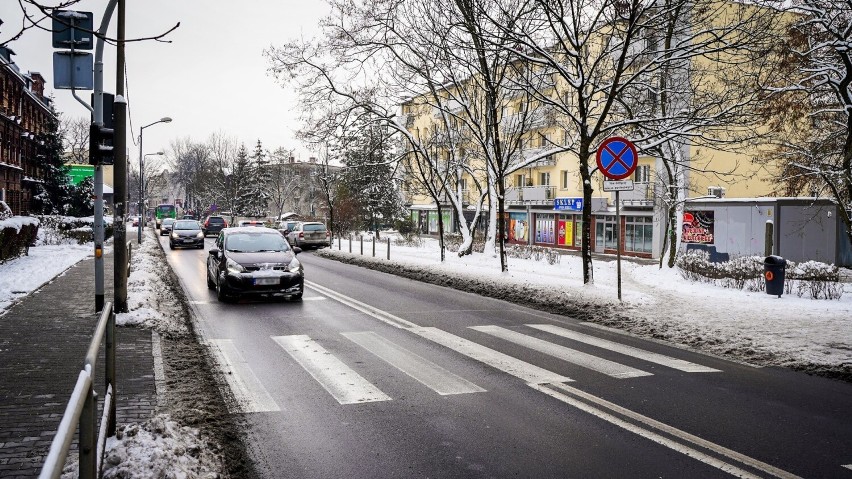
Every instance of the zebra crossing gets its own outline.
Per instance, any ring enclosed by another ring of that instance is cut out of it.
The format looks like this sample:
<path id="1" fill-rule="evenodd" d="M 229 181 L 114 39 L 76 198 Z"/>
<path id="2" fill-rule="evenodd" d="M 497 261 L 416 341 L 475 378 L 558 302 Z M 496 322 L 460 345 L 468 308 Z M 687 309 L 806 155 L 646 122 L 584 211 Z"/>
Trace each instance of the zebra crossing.
<path id="1" fill-rule="evenodd" d="M 271 339 L 296 363 L 341 405 L 391 401 L 391 397 L 362 376 L 342 358 L 325 348 L 320 341 L 305 335 L 272 336 Z M 374 331 L 340 332 L 345 338 L 440 396 L 485 393 L 485 388 L 409 350 Z M 401 329 L 521 380 L 528 385 L 562 384 L 574 382 L 573 379 L 435 327 L 422 327 L 408 323 L 403 326 L 397 323 Z M 653 373 L 574 349 L 521 332 L 493 325 L 482 325 L 467 328 L 552 357 L 575 366 L 619 380 L 637 380 Z M 224 371 L 242 412 L 267 412 L 280 410 L 231 341 L 219 339 L 210 341 L 214 354 Z M 557 338 L 563 338 L 688 373 L 720 372 L 720 370 L 548 324 L 525 324 L 530 333 L 543 331 Z"/>

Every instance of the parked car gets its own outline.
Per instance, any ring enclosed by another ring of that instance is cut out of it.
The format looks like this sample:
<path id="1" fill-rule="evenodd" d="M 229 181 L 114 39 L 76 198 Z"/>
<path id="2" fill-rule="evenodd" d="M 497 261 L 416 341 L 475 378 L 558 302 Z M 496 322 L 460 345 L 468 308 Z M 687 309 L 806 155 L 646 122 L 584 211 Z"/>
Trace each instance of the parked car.
<path id="1" fill-rule="evenodd" d="M 174 218 L 166 218 L 162 220 L 160 228 L 160 234 L 161 236 L 170 234 L 173 226 L 176 221 Z"/>
<path id="2" fill-rule="evenodd" d="M 227 228 L 228 224 L 226 220 L 221 216 L 215 215 L 207 216 L 202 226 L 202 230 L 205 236 L 212 234 L 218 234 L 223 228 Z"/>
<path id="3" fill-rule="evenodd" d="M 203 249 L 205 236 L 198 221 L 194 220 L 184 220 L 176 220 L 172 227 L 169 240 L 169 245 L 170 249 L 174 249 L 178 247 L 193 247 Z"/>
<path id="4" fill-rule="evenodd" d="M 296 255 L 301 252 L 300 248 L 290 246 L 282 235 L 275 229 L 251 226 L 224 229 L 217 238 L 215 247 L 209 251 L 207 262 L 206 277 L 208 289 L 216 289 L 218 300 L 227 301 L 242 296 L 260 296 L 287 297 L 292 300 L 301 300 L 304 287 L 304 275 L 303 268 Z"/>
<path id="5" fill-rule="evenodd" d="M 131 216 L 132 226 L 134 227 L 138 227 L 139 225 L 139 220 L 140 222 L 139 216 L 133 216 L 132 218 Z"/>
<path id="6" fill-rule="evenodd" d="M 253 226 L 264 226 L 264 222 L 260 220 L 240 220 L 237 225 L 238 227 Z"/>
<path id="7" fill-rule="evenodd" d="M 285 236 L 289 234 L 295 227 L 298 223 L 298 221 L 292 220 L 283 220 L 278 222 L 277 229 Z"/>
<path id="8" fill-rule="evenodd" d="M 298 222 L 295 226 L 287 235 L 288 240 L 290 244 L 302 248 L 313 247 L 318 248 L 329 245 L 329 232 L 324 223 L 318 222 Z"/>

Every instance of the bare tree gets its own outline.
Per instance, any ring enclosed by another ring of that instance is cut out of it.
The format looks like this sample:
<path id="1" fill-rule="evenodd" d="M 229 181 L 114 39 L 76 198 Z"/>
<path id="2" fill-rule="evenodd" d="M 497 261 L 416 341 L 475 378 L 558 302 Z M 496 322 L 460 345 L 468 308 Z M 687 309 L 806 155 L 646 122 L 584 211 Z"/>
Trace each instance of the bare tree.
<path id="1" fill-rule="evenodd" d="M 77 118 L 62 118 L 62 123 L 63 141 L 65 150 L 69 156 L 69 162 L 76 164 L 88 164 L 89 160 L 89 132 L 91 121 L 85 117 L 79 117 Z"/>
<path id="2" fill-rule="evenodd" d="M 777 177 L 785 187 L 785 194 L 806 194 L 814 196 L 825 194 L 837 203 L 840 217 L 845 225 L 847 237 L 852 244 L 852 0 L 803 0 L 795 3 L 789 13 L 795 17 L 778 52 L 785 60 L 767 88 L 770 93 L 765 110 L 775 133 L 775 148 L 767 154 L 768 158 L 780 164 Z"/>
<path id="3" fill-rule="evenodd" d="M 772 12 L 752 5 L 686 0 L 643 2 L 639 0 L 582 0 L 578 2 L 529 0 L 518 10 L 525 21 L 517 22 L 514 52 L 526 62 L 540 83 L 528 89 L 543 108 L 553 109 L 555 121 L 565 133 L 560 150 L 570 152 L 577 157 L 584 200 L 582 215 L 582 250 L 584 283 L 593 283 L 591 223 L 594 163 L 590 162 L 599 142 L 612 135 L 629 136 L 644 152 L 667 157 L 664 165 L 680 165 L 665 176 L 677 195 L 683 195 L 683 172 L 692 166 L 684 155 L 689 142 L 705 142 L 715 146 L 741 144 L 743 139 L 754 135 L 754 117 L 748 113 L 759 98 L 755 88 L 748 90 L 743 86 L 761 77 L 767 50 L 764 45 Z M 504 25 L 500 17 L 492 19 L 496 25 Z"/>

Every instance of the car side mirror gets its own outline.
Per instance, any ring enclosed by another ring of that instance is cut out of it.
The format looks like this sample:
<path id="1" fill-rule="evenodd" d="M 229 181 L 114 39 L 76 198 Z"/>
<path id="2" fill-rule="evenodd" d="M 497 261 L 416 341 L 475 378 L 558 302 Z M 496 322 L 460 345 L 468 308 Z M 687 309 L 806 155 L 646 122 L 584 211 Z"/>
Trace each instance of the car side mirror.
<path id="1" fill-rule="evenodd" d="M 292 247 L 293 252 L 297 255 L 302 252 L 302 249 L 300 247 L 294 246 L 295 247 Z"/>
<path id="2" fill-rule="evenodd" d="M 218 258 L 220 251 L 218 248 L 213 248 L 209 250 L 209 254 L 217 258 Z"/>

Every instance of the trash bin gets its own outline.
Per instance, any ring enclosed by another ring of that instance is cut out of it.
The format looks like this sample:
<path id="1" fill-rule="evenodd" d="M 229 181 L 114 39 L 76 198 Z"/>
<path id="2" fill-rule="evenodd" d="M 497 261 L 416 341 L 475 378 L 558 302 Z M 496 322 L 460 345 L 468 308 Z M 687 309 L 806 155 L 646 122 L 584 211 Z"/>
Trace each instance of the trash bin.
<path id="1" fill-rule="evenodd" d="M 783 257 L 772 255 L 765 258 L 764 265 L 764 276 L 766 287 L 766 293 L 772 295 L 776 295 L 780 298 L 784 290 L 786 260 Z"/>

